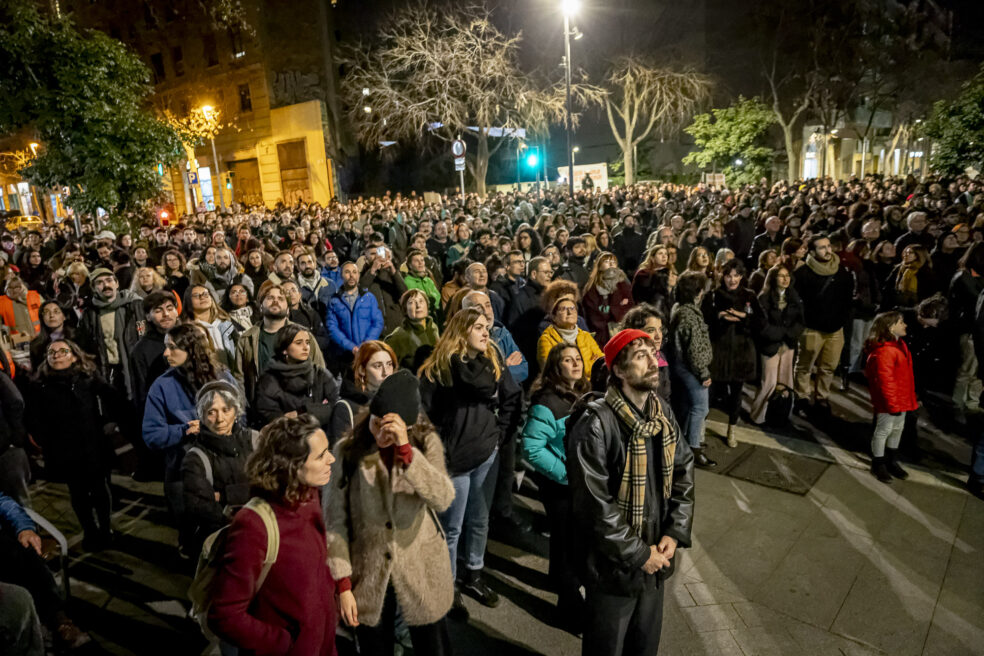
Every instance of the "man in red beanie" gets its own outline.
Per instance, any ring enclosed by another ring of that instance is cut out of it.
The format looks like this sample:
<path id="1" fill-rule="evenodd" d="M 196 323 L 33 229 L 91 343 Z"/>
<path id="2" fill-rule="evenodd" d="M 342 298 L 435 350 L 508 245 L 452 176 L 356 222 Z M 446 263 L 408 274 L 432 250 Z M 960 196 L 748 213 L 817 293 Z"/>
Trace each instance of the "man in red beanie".
<path id="1" fill-rule="evenodd" d="M 659 378 L 658 353 L 649 334 L 629 328 L 614 335 L 603 348 L 611 383 L 604 397 L 589 403 L 580 416 L 572 416 L 568 447 L 567 468 L 579 551 L 575 558 L 587 591 L 582 656 L 629 656 L 657 654 L 661 630 L 665 581 L 672 572 L 676 548 L 690 546 L 694 499 L 694 456 L 668 407 L 664 408 L 656 393 Z"/>

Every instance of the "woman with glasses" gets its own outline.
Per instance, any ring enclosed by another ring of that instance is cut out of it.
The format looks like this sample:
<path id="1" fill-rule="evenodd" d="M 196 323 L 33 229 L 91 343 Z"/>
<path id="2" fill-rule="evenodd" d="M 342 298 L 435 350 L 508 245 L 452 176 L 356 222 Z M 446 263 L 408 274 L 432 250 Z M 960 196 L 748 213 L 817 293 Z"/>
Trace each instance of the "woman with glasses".
<path id="1" fill-rule="evenodd" d="M 545 364 L 548 354 L 553 347 L 561 343 L 571 344 L 577 347 L 583 360 L 585 371 L 590 371 L 591 367 L 596 360 L 603 357 L 603 353 L 592 335 L 578 326 L 578 312 L 576 296 L 563 295 L 556 298 L 550 308 L 543 307 L 551 323 L 540 337 L 537 343 L 537 357 L 540 368 Z"/>
<path id="2" fill-rule="evenodd" d="M 114 452 L 104 428 L 107 424 L 123 422 L 130 414 L 121 395 L 100 378 L 91 357 L 87 355 L 73 342 L 66 339 L 56 339 L 48 345 L 36 379 L 32 382 L 28 391 L 26 407 L 26 427 L 43 450 L 45 462 L 45 475 L 50 480 L 67 483 L 73 509 L 84 532 L 83 548 L 89 552 L 108 547 L 112 536 L 110 517 L 111 513 L 110 473 Z"/>
<path id="3" fill-rule="evenodd" d="M 228 368 L 232 367 L 235 357 L 236 342 L 239 333 L 239 329 L 226 312 L 218 306 L 212 290 L 209 286 L 196 284 L 189 287 L 184 296 L 183 305 L 185 321 L 189 321 L 198 325 L 203 328 L 208 336 L 214 350 L 218 362 Z"/>
<path id="4" fill-rule="evenodd" d="M 242 331 L 248 330 L 260 317 L 255 305 L 251 291 L 244 284 L 232 284 L 226 290 L 222 302 L 222 309 L 226 311 L 231 321 Z"/>

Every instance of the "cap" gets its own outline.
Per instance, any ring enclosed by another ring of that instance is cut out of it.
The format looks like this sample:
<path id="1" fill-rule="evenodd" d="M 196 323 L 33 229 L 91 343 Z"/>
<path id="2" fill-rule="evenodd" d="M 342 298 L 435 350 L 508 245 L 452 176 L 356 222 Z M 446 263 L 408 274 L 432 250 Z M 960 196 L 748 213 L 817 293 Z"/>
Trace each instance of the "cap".
<path id="1" fill-rule="evenodd" d="M 652 337 L 647 333 L 638 329 L 626 329 L 619 332 L 611 338 L 605 345 L 603 350 L 606 365 L 609 370 L 612 370 L 613 364 L 619 353 L 630 343 L 638 339 L 649 339 Z"/>
<path id="2" fill-rule="evenodd" d="M 110 269 L 103 267 L 99 267 L 92 271 L 89 276 L 89 280 L 93 282 L 99 278 L 106 275 L 113 276 L 114 274 Z"/>
<path id="3" fill-rule="evenodd" d="M 116 235 L 112 232 L 108 230 L 104 230 L 100 232 L 94 237 L 98 240 L 108 240 L 115 241 Z"/>

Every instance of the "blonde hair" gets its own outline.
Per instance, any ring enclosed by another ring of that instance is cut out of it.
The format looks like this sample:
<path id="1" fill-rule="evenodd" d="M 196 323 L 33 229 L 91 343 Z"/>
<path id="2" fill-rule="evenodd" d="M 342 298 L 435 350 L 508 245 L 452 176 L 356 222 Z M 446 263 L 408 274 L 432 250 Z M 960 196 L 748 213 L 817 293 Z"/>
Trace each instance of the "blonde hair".
<path id="1" fill-rule="evenodd" d="M 86 279 L 90 278 L 89 277 L 90 273 L 86 265 L 80 262 L 72 262 L 66 269 L 65 273 L 66 277 L 71 277 L 73 273 L 80 272 L 84 274 Z"/>
<path id="2" fill-rule="evenodd" d="M 467 335 L 474 324 L 481 318 L 485 318 L 485 314 L 480 308 L 461 309 L 450 319 L 444 332 L 437 341 L 433 350 L 418 370 L 418 376 L 449 386 L 451 382 L 450 370 L 452 356 L 457 355 L 462 356 L 467 353 Z M 490 335 L 486 349 L 485 355 L 492 363 L 497 381 L 501 378 L 502 366 L 499 360 L 497 349 Z"/>
<path id="3" fill-rule="evenodd" d="M 145 271 L 149 271 L 153 275 L 154 287 L 153 291 L 162 290 L 166 283 L 165 279 L 152 267 L 146 266 L 148 267 L 138 267 L 134 273 L 132 281 L 129 290 L 135 293 L 139 293 L 142 292 L 139 282 L 140 274 Z"/>

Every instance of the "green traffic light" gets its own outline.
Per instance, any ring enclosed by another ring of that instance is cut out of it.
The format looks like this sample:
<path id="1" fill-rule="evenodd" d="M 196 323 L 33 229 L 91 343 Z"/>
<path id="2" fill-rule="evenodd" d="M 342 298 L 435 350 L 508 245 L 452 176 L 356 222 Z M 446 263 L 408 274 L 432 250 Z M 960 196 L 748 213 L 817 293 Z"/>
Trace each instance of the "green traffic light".
<path id="1" fill-rule="evenodd" d="M 526 159 L 527 165 L 532 168 L 537 166 L 539 159 L 537 153 L 531 153 Z"/>

